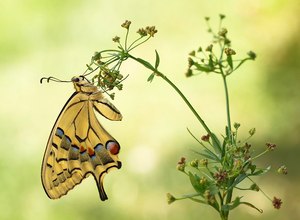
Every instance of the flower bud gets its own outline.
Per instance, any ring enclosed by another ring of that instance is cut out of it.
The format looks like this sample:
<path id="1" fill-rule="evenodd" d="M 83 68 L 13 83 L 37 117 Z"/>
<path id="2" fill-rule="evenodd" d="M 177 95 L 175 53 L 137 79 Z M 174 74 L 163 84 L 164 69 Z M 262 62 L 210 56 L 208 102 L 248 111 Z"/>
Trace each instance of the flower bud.
<path id="1" fill-rule="evenodd" d="M 213 45 L 211 43 L 206 49 L 207 52 L 212 52 Z"/>
<path id="2" fill-rule="evenodd" d="M 208 182 L 207 181 L 206 177 L 201 177 L 199 182 L 200 182 L 201 185 L 204 185 Z"/>
<path id="3" fill-rule="evenodd" d="M 283 165 L 279 168 L 278 168 L 277 172 L 280 174 L 282 174 L 287 175 L 288 173 L 287 167 L 284 165 Z"/>
<path id="4" fill-rule="evenodd" d="M 252 51 L 250 51 L 246 54 L 253 60 L 256 60 L 254 59 L 258 56 Z"/>
<path id="5" fill-rule="evenodd" d="M 237 129 L 240 127 L 240 123 L 235 122 L 234 124 L 234 128 Z"/>
<path id="6" fill-rule="evenodd" d="M 205 166 L 205 168 L 208 164 L 208 159 L 204 158 L 206 159 L 201 159 L 199 162 L 199 163 L 201 166 Z"/>
<path id="7" fill-rule="evenodd" d="M 259 189 L 258 185 L 254 183 L 254 185 L 253 183 L 250 187 L 250 190 L 257 191 L 258 193 Z"/>
<path id="8" fill-rule="evenodd" d="M 190 162 L 190 166 L 197 168 L 198 166 L 198 159 L 194 159 L 194 160 Z"/>
<path id="9" fill-rule="evenodd" d="M 175 200 L 176 202 L 176 198 L 172 195 L 169 193 L 166 194 L 167 198 L 167 203 L 170 204 L 174 202 Z"/>
<path id="10" fill-rule="evenodd" d="M 249 134 L 252 136 L 255 134 L 256 130 L 257 129 L 253 128 L 249 130 Z"/>

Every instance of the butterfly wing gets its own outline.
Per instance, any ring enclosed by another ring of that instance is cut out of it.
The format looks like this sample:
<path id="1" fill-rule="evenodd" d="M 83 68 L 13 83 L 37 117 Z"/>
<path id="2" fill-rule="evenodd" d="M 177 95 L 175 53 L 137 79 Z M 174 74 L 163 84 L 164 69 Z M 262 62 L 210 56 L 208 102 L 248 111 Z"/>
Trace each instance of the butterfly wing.
<path id="1" fill-rule="evenodd" d="M 91 94 L 75 92 L 65 105 L 58 117 L 52 129 L 44 156 L 42 167 L 42 180 L 43 186 L 49 198 L 54 199 L 60 198 L 77 185 L 86 177 L 91 173 L 96 180 L 101 200 L 106 200 L 107 197 L 103 187 L 103 180 L 106 173 L 113 168 L 121 168 L 121 163 L 118 158 L 120 147 L 118 143 L 101 125 L 95 115 L 95 110 L 110 120 L 122 120 L 121 113 L 107 100 L 103 97 L 101 91 Z"/>

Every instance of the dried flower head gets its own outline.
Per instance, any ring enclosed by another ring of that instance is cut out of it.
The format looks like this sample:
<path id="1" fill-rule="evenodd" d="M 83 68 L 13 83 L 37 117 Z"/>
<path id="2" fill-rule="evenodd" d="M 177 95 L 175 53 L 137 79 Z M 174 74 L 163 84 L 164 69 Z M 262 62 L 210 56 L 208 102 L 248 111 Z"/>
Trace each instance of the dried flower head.
<path id="1" fill-rule="evenodd" d="M 177 169 L 178 170 L 182 172 L 186 171 L 185 170 L 186 162 L 186 158 L 182 157 L 181 157 L 180 162 L 179 160 L 176 167 Z"/>
<path id="2" fill-rule="evenodd" d="M 276 148 L 276 144 L 270 143 L 266 143 L 267 149 L 271 151 L 272 151 Z"/>
<path id="3" fill-rule="evenodd" d="M 218 184 L 220 184 L 224 183 L 227 179 L 228 174 L 227 171 L 220 169 L 219 170 L 219 171 L 214 174 L 214 177 Z"/>
<path id="4" fill-rule="evenodd" d="M 226 37 L 226 35 L 228 32 L 229 31 L 225 28 L 223 28 L 218 32 L 219 36 Z"/>
<path id="5" fill-rule="evenodd" d="M 131 25 L 131 21 L 126 20 L 122 25 L 121 23 L 121 27 L 126 28 L 124 29 L 129 29 L 130 25 Z"/>
<path id="6" fill-rule="evenodd" d="M 282 204 L 282 203 L 281 199 L 274 196 L 272 203 L 275 209 L 280 209 Z"/>
<path id="7" fill-rule="evenodd" d="M 144 28 L 140 28 L 137 32 L 141 37 L 147 36 L 147 32 Z"/>
<path id="8" fill-rule="evenodd" d="M 236 54 L 236 53 L 233 49 L 229 48 L 225 48 L 225 50 L 224 51 L 227 56 L 231 56 Z"/>
<path id="9" fill-rule="evenodd" d="M 209 142 L 210 136 L 208 133 L 207 135 L 203 135 L 201 138 L 202 141 Z"/>
<path id="10" fill-rule="evenodd" d="M 117 43 L 121 42 L 120 41 L 120 37 L 116 36 L 112 39 L 112 40 Z"/>
<path id="11" fill-rule="evenodd" d="M 157 33 L 157 29 L 156 31 L 155 26 L 148 26 L 144 29 L 147 31 L 147 35 L 148 34 L 152 37 L 154 37 L 154 33 L 155 35 Z"/>
<path id="12" fill-rule="evenodd" d="M 178 162 L 178 164 L 185 164 L 186 162 L 186 158 L 185 157 L 181 157 L 181 158 Z"/>

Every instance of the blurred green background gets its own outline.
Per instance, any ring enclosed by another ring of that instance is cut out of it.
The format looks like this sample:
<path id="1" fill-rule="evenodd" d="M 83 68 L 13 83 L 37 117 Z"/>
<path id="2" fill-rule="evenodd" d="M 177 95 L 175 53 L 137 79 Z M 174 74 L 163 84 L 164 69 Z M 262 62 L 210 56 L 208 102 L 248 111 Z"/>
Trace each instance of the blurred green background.
<path id="1" fill-rule="evenodd" d="M 64 0 L 12 0 L 0 2 L 0 90 L 1 94 L 0 123 L 1 146 L 0 151 L 0 219 L 44 219 L 62 219 L 66 220 L 95 219 L 218 219 L 218 215 L 210 208 L 186 200 L 167 205 L 165 195 L 167 191 L 177 195 L 193 192 L 188 179 L 174 168 L 180 156 L 194 157 L 190 150 L 198 147 L 186 130 L 186 126 L 199 136 L 205 133 L 182 101 L 166 83 L 158 78 L 150 84 L 146 82 L 149 72 L 139 65 L 129 61 L 123 68 L 123 75 L 131 74 L 124 84 L 124 90 L 117 93 L 114 103 L 124 116 L 123 122 L 111 122 L 100 118 L 102 123 L 123 146 L 120 155 L 123 165 L 121 170 L 111 172 L 105 179 L 105 187 L 110 200 L 100 203 L 94 178 L 88 178 L 62 199 L 54 201 L 47 198 L 40 181 L 40 166 L 49 133 L 60 110 L 73 91 L 73 85 L 60 83 L 40 84 L 39 79 L 44 76 L 55 76 L 62 79 L 68 79 L 83 72 L 94 51 L 113 47 L 112 37 L 116 35 L 123 36 L 124 32 L 120 25 L 126 19 L 133 21 L 132 30 L 148 25 L 155 25 L 159 31 L 156 37 L 133 53 L 137 56 L 153 61 L 155 48 L 161 55 L 161 69 L 186 94 L 210 127 L 217 134 L 223 133 L 225 123 L 224 98 L 221 78 L 211 75 L 186 79 L 184 73 L 187 68 L 187 54 L 192 50 L 210 43 L 203 17 L 212 16 L 212 25 L 216 27 L 219 13 L 227 14 L 225 22 L 234 48 L 242 58 L 251 49 L 259 55 L 257 60 L 246 64 L 229 79 L 233 121 L 241 122 L 243 135 L 253 126 L 258 130 L 253 145 L 258 153 L 263 150 L 265 141 L 277 142 L 278 149 L 259 161 L 262 166 L 270 164 L 276 168 L 284 163 L 289 169 L 289 176 L 278 176 L 274 171 L 257 181 L 269 195 L 283 198 L 282 210 L 275 210 L 270 202 L 260 193 L 246 193 L 244 199 L 265 210 L 262 214 L 243 206 L 232 212 L 231 219 L 262 219 L 267 220 L 300 219 L 299 159 L 300 153 L 299 139 L 300 123 L 300 70 L 300 24 L 299 16 L 300 6 L 298 0 L 254 0 L 250 1 L 192 0 L 187 1 L 129 0 L 125 1 L 109 0 Z"/>

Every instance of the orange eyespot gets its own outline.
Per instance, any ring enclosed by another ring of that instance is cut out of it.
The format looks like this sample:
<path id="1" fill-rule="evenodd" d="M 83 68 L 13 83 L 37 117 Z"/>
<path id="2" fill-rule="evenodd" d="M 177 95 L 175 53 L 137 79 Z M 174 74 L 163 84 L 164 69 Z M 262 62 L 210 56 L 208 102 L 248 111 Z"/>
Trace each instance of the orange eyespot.
<path id="1" fill-rule="evenodd" d="M 109 150 L 112 155 L 117 155 L 119 153 L 120 149 L 120 145 L 115 141 L 108 141 L 106 144 L 106 149 Z"/>

